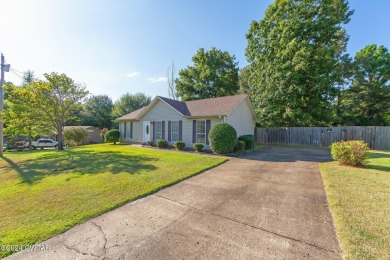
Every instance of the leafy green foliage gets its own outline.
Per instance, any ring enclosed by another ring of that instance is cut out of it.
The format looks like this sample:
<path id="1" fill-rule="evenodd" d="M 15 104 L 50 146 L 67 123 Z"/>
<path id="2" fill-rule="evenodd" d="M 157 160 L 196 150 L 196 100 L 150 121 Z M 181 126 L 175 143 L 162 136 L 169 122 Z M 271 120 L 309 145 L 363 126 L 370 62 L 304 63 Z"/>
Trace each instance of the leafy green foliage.
<path id="1" fill-rule="evenodd" d="M 390 115 L 390 54 L 384 46 L 378 46 L 374 44 L 367 46 L 358 52 L 355 57 L 353 63 L 353 74 L 351 87 L 345 90 L 341 98 L 341 107 L 344 123 L 351 125 L 383 125 L 390 124 L 386 116 Z"/>
<path id="2" fill-rule="evenodd" d="M 151 97 L 147 96 L 143 93 L 138 93 L 134 94 L 126 93 L 119 98 L 119 100 L 114 103 L 114 105 L 112 113 L 114 119 L 122 116 L 132 112 L 145 106 L 149 105 L 151 101 Z"/>
<path id="3" fill-rule="evenodd" d="M 162 148 L 167 148 L 168 147 L 168 143 L 167 140 L 158 140 L 157 145 L 157 147 Z"/>
<path id="4" fill-rule="evenodd" d="M 264 18 L 259 22 L 253 21 L 247 34 L 248 45 L 246 49 L 246 56 L 249 63 L 249 76 L 250 96 L 260 123 L 264 126 L 305 126 L 329 124 L 333 119 L 333 102 L 338 93 L 337 85 L 343 83 L 343 56 L 348 38 L 343 26 L 348 22 L 353 12 L 349 10 L 348 4 L 346 0 L 317 1 L 313 0 L 286 0 L 282 1 L 275 1 L 266 11 Z"/>
<path id="5" fill-rule="evenodd" d="M 234 150 L 238 152 L 240 151 L 244 151 L 246 148 L 246 143 L 243 141 L 237 140 Z"/>
<path id="6" fill-rule="evenodd" d="M 112 115 L 113 103 L 110 97 L 106 95 L 97 95 L 95 96 L 91 96 L 83 105 L 83 109 L 81 113 L 82 123 L 83 125 L 94 126 L 100 128 L 100 129 L 105 128 L 110 128 L 112 124 Z"/>
<path id="7" fill-rule="evenodd" d="M 79 127 L 69 127 L 64 130 L 64 140 L 72 145 L 80 145 L 84 143 L 84 142 L 88 137 L 88 132 L 85 128 Z"/>
<path id="8" fill-rule="evenodd" d="M 185 146 L 185 143 L 181 141 L 176 141 L 178 142 L 175 142 L 173 146 L 178 150 L 183 150 Z"/>
<path id="9" fill-rule="evenodd" d="M 103 141 L 104 143 L 105 139 L 104 141 L 105 133 L 110 130 L 107 128 L 103 128 L 100 132 L 100 134 L 99 134 Z"/>
<path id="10" fill-rule="evenodd" d="M 147 144 L 152 147 L 154 146 L 154 141 L 153 140 L 149 140 L 148 142 L 147 140 Z"/>
<path id="11" fill-rule="evenodd" d="M 245 149 L 248 150 L 253 149 L 254 147 L 254 141 L 253 137 L 249 136 L 240 136 L 237 140 L 244 141 L 245 145 Z"/>
<path id="12" fill-rule="evenodd" d="M 175 80 L 176 84 L 177 94 L 181 97 L 182 101 L 201 99 L 225 96 L 231 95 L 237 93 L 239 86 L 238 66 L 234 56 L 231 56 L 228 52 L 224 52 L 215 48 L 208 51 L 206 51 L 202 48 L 192 57 L 193 65 L 184 69 L 179 72 L 179 78 Z"/>
<path id="13" fill-rule="evenodd" d="M 194 145 L 193 146 L 195 151 L 197 152 L 201 152 L 203 150 L 204 146 L 203 144 L 199 143 L 194 143 Z"/>
<path id="14" fill-rule="evenodd" d="M 105 142 L 113 143 L 116 144 L 116 142 L 119 142 L 120 134 L 119 130 L 117 129 L 114 129 L 107 131 L 104 136 L 105 138 Z"/>
<path id="15" fill-rule="evenodd" d="M 369 149 L 367 143 L 358 139 L 357 141 L 336 142 L 331 145 L 331 150 L 332 158 L 337 161 L 343 165 L 358 166 L 362 166 L 368 158 L 369 154 Z"/>
<path id="16" fill-rule="evenodd" d="M 223 154 L 228 153 L 233 151 L 237 140 L 237 133 L 235 129 L 230 125 L 226 123 L 218 123 L 213 126 L 210 130 L 208 138 L 209 138 L 210 144 L 210 148 L 211 148 L 213 152 Z"/>

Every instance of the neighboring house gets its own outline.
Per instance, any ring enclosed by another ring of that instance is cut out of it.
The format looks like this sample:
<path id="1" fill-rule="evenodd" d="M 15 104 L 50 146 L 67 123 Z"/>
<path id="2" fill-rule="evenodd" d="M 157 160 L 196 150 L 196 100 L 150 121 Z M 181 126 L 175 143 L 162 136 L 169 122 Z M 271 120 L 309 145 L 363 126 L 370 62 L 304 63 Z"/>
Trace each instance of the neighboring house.
<path id="1" fill-rule="evenodd" d="M 244 94 L 238 95 L 198 100 L 182 102 L 158 96 L 147 106 L 132 112 L 117 119 L 119 122 L 119 128 L 121 135 L 121 142 L 129 143 L 133 142 L 140 143 L 144 143 L 151 140 L 157 141 L 162 139 L 167 140 L 171 145 L 177 141 L 183 141 L 187 147 L 192 147 L 193 143 L 201 143 L 207 146 L 209 145 L 207 136 L 212 126 L 220 122 L 225 122 L 231 125 L 236 129 L 238 136 L 245 135 L 254 135 L 256 116 L 248 96 Z"/>
<path id="2" fill-rule="evenodd" d="M 88 132 L 88 136 L 85 140 L 84 143 L 87 144 L 92 144 L 101 143 L 103 142 L 101 136 L 100 138 L 100 134 L 101 130 L 93 126 L 66 126 L 65 125 L 64 130 L 72 128 L 83 128 L 87 130 Z"/>

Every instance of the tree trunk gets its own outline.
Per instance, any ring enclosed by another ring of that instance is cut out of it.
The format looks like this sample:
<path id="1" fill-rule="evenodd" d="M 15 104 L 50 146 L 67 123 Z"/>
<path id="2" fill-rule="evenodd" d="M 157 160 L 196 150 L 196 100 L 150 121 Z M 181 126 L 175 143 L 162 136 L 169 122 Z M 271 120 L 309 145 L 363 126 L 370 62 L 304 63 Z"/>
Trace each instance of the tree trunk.
<path id="1" fill-rule="evenodd" d="M 63 141 L 63 129 L 64 128 L 60 127 L 57 129 L 58 139 L 58 150 L 64 150 Z"/>

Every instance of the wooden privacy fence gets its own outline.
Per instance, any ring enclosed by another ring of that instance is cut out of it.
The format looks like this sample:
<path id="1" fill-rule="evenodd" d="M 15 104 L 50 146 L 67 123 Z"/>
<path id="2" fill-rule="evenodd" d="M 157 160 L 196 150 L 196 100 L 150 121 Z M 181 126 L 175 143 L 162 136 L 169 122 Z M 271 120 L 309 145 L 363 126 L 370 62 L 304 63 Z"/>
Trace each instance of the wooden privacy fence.
<path id="1" fill-rule="evenodd" d="M 255 139 L 256 143 L 265 144 L 296 146 L 328 147 L 334 142 L 345 140 L 362 140 L 368 143 L 368 144 L 371 149 L 382 150 L 390 150 L 390 126 L 350 126 L 346 127 L 291 127 L 269 128 L 255 128 Z"/>

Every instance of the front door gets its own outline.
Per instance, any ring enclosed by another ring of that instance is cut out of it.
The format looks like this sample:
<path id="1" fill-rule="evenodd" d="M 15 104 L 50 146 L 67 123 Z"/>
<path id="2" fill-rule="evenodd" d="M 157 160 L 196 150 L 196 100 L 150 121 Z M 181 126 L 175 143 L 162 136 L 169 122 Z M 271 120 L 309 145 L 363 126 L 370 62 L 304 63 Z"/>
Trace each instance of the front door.
<path id="1" fill-rule="evenodd" d="M 151 130 L 150 121 L 144 121 L 143 124 L 143 142 L 145 143 L 151 140 L 150 136 L 152 135 L 150 134 Z"/>

